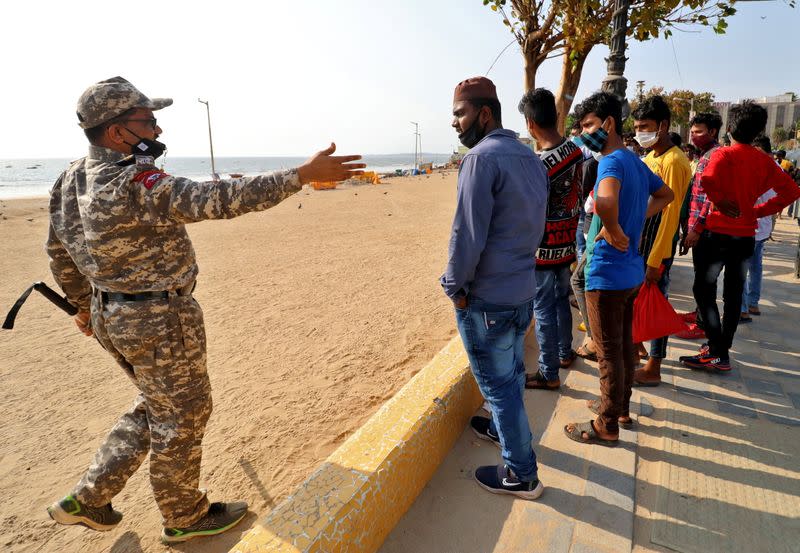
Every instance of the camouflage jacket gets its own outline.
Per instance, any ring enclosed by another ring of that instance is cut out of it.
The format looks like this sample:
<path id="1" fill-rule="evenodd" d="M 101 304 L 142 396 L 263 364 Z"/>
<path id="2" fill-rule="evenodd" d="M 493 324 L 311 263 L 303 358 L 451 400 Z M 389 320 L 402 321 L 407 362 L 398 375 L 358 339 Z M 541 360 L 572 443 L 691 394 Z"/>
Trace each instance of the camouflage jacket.
<path id="1" fill-rule="evenodd" d="M 88 156 L 72 163 L 55 184 L 50 194 L 50 226 L 46 249 L 54 278 L 72 304 L 85 311 L 89 310 L 92 286 L 101 290 L 129 293 L 170 290 L 186 286 L 196 278 L 198 271 L 193 247 L 184 224 L 209 219 L 224 219 L 272 207 L 302 188 L 295 170 L 281 171 L 253 177 L 202 183 L 161 173 L 153 166 L 131 165 L 123 167 L 116 164 L 125 157 L 116 151 L 90 145 Z"/>

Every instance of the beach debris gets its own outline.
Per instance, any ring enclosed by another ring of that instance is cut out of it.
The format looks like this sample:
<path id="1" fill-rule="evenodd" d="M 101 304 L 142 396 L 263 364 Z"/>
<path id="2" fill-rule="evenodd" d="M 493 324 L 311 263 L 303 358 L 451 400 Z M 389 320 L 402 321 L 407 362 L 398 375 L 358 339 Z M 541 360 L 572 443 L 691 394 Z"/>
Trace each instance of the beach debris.
<path id="1" fill-rule="evenodd" d="M 301 209 L 302 207 L 302 203 L 298 204 L 298 209 Z"/>
<path id="2" fill-rule="evenodd" d="M 357 192 L 353 194 L 356 196 L 359 194 Z"/>
<path id="3" fill-rule="evenodd" d="M 35 220 L 32 218 L 27 218 L 25 219 L 29 222 L 33 222 Z"/>
<path id="4" fill-rule="evenodd" d="M 387 195 L 389 193 L 385 191 L 385 192 L 382 193 L 385 195 Z"/>

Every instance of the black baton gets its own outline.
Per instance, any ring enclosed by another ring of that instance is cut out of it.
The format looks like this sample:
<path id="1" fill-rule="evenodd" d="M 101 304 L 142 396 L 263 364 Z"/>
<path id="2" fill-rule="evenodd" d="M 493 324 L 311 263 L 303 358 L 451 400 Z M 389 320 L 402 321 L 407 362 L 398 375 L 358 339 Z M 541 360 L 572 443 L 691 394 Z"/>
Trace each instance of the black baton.
<path id="1" fill-rule="evenodd" d="M 20 297 L 12 307 L 8 313 L 2 327 L 4 329 L 13 329 L 15 319 L 20 309 L 34 289 L 39 292 L 51 302 L 69 315 L 73 316 L 78 313 L 78 309 L 68 302 L 66 298 L 60 295 L 49 287 L 43 282 L 39 281 L 32 284 Z"/>

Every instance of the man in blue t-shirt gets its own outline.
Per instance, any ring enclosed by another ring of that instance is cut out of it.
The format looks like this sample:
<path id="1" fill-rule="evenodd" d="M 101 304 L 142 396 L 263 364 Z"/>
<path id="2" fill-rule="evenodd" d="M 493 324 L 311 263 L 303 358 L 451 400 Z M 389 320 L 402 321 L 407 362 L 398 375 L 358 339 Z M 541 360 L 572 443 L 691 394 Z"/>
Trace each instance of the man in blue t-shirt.
<path id="1" fill-rule="evenodd" d="M 579 139 L 585 146 L 601 155 L 594 192 L 595 215 L 587 242 L 586 293 L 587 310 L 597 350 L 600 375 L 601 400 L 590 401 L 588 407 L 599 416 L 596 420 L 583 423 L 570 423 L 564 428 L 566 435 L 577 442 L 617 445 L 620 425 L 630 424 L 629 405 L 634 371 L 639 358 L 632 339 L 633 304 L 644 277 L 644 265 L 638 249 L 645 218 L 658 213 L 673 200 L 674 194 L 637 156 L 626 148 L 618 130 L 622 128 L 622 104 L 615 95 L 599 91 L 576 107 L 575 116 L 584 132 Z"/>

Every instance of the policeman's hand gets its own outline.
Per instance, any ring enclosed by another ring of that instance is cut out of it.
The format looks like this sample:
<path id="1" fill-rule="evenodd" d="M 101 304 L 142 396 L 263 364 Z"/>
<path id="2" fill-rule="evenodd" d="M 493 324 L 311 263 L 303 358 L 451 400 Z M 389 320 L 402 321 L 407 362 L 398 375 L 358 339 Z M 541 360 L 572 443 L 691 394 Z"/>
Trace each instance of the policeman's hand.
<path id="1" fill-rule="evenodd" d="M 715 202 L 714 206 L 724 215 L 731 218 L 738 218 L 740 214 L 740 210 L 736 201 L 732 199 L 725 199 L 720 202 Z"/>
<path id="2" fill-rule="evenodd" d="M 690 230 L 687 235 L 685 241 L 685 246 L 687 250 L 696 246 L 699 240 L 700 234 L 693 230 Z"/>
<path id="3" fill-rule="evenodd" d="M 80 331 L 86 336 L 92 336 L 93 332 L 91 328 L 90 319 L 90 314 L 84 311 L 80 311 L 75 315 L 74 320 Z"/>
<path id="4" fill-rule="evenodd" d="M 653 267 L 648 265 L 646 270 L 645 279 L 647 283 L 655 284 L 659 281 L 661 274 L 660 267 Z"/>
<path id="5" fill-rule="evenodd" d="M 458 296 L 460 297 L 452 298 L 452 300 L 455 307 L 455 308 L 460 309 L 466 309 L 468 304 L 468 301 L 466 296 Z"/>
<path id="6" fill-rule="evenodd" d="M 337 150 L 334 142 L 326 149 L 318 152 L 298 168 L 298 176 L 301 183 L 305 184 L 314 181 L 343 181 L 353 176 L 363 174 L 362 170 L 367 166 L 362 163 L 348 163 L 361 159 L 361 155 L 335 156 L 331 155 Z"/>
<path id="7" fill-rule="evenodd" d="M 604 240 L 616 249 L 623 252 L 627 251 L 630 242 L 629 239 L 622 230 L 621 227 L 617 227 L 617 231 L 609 231 L 607 227 L 603 227 L 596 237 L 595 241 Z"/>

